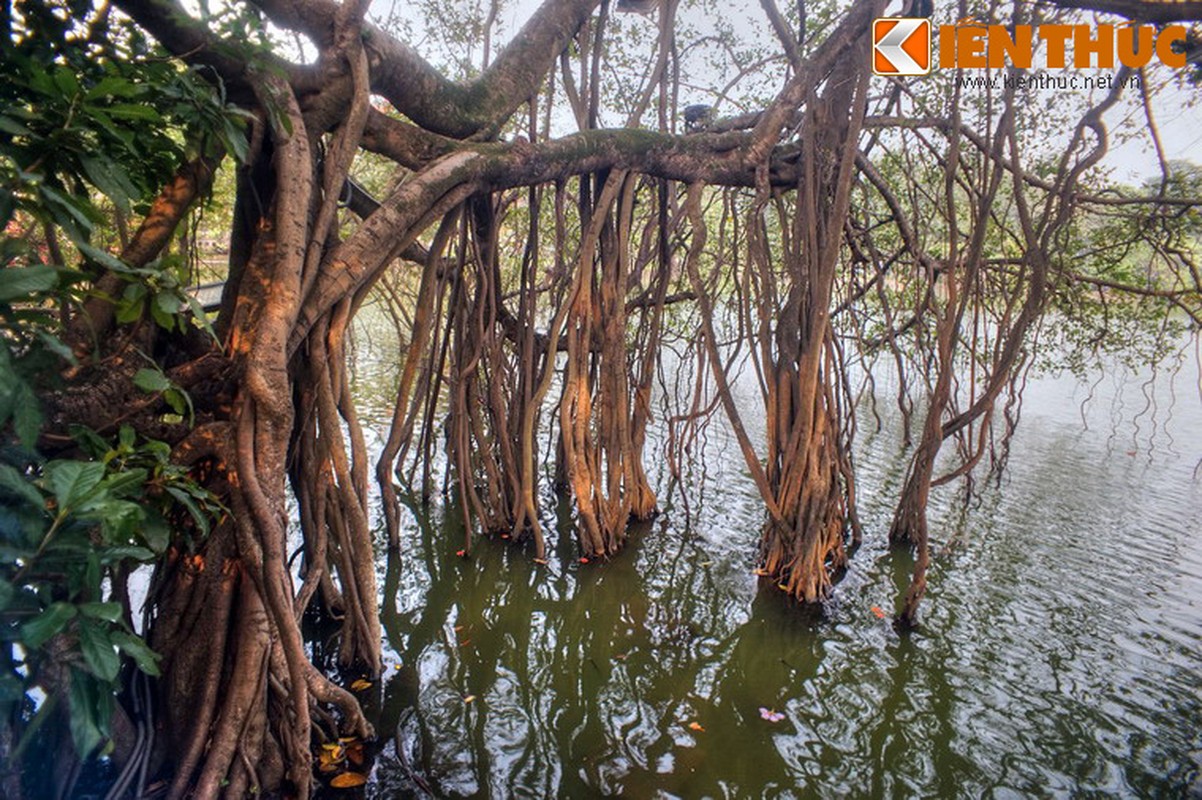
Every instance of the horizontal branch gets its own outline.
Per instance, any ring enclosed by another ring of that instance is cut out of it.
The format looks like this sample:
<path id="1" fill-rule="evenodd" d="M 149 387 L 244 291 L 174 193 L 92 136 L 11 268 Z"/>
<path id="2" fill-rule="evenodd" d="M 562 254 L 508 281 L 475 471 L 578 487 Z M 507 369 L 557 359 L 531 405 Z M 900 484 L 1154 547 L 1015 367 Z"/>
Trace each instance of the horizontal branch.
<path id="1" fill-rule="evenodd" d="M 411 120 L 429 131 L 455 138 L 491 139 L 517 107 L 537 93 L 557 57 L 596 8 L 600 0 L 546 0 L 487 70 L 474 80 L 460 83 L 448 79 L 408 45 L 370 23 L 363 26 L 364 42 L 371 56 L 372 87 Z M 256 0 L 256 4 L 278 25 L 306 33 L 322 48 L 332 43 L 337 4 L 330 0 Z"/>
<path id="2" fill-rule="evenodd" d="M 353 233 L 330 254 L 305 302 L 290 340 L 289 351 L 295 352 L 313 325 L 339 301 L 373 280 L 440 215 L 436 209 L 454 207 L 449 198 L 464 198 L 473 194 L 545 183 L 609 169 L 619 169 L 682 182 L 754 187 L 755 173 L 742 159 L 750 135 L 745 133 L 677 135 L 634 129 L 588 130 L 540 145 L 522 142 L 461 145 L 461 149 L 430 164 L 399 187 Z M 770 181 L 779 187 L 796 185 L 797 151 L 778 147 L 769 171 Z"/>

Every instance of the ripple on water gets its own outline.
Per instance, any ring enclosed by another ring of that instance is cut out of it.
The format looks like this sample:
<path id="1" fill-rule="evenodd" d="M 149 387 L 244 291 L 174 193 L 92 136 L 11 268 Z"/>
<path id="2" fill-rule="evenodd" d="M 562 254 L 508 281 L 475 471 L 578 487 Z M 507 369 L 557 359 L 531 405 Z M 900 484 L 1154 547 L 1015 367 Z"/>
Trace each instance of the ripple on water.
<path id="1" fill-rule="evenodd" d="M 470 563 L 450 557 L 463 533 L 432 516 L 388 573 L 396 593 L 385 601 L 389 645 L 405 668 L 389 678 L 381 730 L 422 731 L 417 765 L 441 796 L 546 797 L 881 797 L 1180 796 L 1197 783 L 1202 750 L 1202 493 L 1191 473 L 1201 447 L 1202 415 L 1184 408 L 1167 421 L 1177 452 L 1130 457 L 1101 425 L 1082 432 L 1071 384 L 1054 381 L 1031 390 L 1006 479 L 963 513 L 954 490 L 939 490 L 930 505 L 935 554 L 921 631 L 902 638 L 869 610 L 874 604 L 888 611 L 904 588 L 913 559 L 883 544 L 904 471 L 894 433 L 861 436 L 857 464 L 866 541 L 824 615 L 807 614 L 758 589 L 749 569 L 763 520 L 755 489 L 720 422 L 709 432 L 704 498 L 687 525 L 679 488 L 666 514 L 637 532 L 629 549 L 608 564 L 578 565 L 569 530 L 552 539 L 551 565 L 535 569 L 520 548 L 481 541 Z M 391 748 L 378 760 L 376 797 L 412 791 Z M 784 714 L 779 723 L 763 719 L 760 708 Z"/>

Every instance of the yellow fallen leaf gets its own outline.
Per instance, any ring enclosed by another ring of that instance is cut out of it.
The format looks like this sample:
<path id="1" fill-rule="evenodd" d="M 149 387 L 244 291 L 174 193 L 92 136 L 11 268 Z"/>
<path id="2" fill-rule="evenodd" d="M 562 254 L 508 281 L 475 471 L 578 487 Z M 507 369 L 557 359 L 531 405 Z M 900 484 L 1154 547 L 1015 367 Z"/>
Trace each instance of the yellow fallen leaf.
<path id="1" fill-rule="evenodd" d="M 465 703 L 469 703 L 473 702 L 477 697 L 473 694 L 469 694 L 464 697 L 463 700 Z"/>
<path id="2" fill-rule="evenodd" d="M 351 772 L 345 772 L 334 777 L 330 782 L 330 786 L 334 788 L 351 788 L 361 786 L 365 784 L 367 780 L 365 776 L 359 773 Z"/>
<path id="3" fill-rule="evenodd" d="M 354 691 L 362 691 L 371 687 L 372 683 L 369 681 L 362 679 L 358 679 L 352 683 L 350 688 Z"/>

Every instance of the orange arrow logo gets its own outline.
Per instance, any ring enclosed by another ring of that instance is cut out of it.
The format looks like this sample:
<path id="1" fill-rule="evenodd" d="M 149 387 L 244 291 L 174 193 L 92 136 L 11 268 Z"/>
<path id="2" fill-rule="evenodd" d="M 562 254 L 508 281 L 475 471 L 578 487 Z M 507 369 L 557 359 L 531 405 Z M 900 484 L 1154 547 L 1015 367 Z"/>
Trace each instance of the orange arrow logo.
<path id="1" fill-rule="evenodd" d="M 931 24 L 928 18 L 878 18 L 873 21 L 872 32 L 874 73 L 886 76 L 926 75 L 931 70 Z"/>

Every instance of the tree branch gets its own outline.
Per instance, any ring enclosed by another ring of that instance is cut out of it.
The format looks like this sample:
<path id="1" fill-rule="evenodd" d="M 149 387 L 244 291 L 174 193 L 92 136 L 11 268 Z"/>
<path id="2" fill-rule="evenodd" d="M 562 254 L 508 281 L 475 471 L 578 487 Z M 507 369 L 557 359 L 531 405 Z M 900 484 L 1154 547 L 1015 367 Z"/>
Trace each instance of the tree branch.
<path id="1" fill-rule="evenodd" d="M 462 84 L 447 79 L 411 47 L 373 25 L 364 24 L 365 45 L 372 56 L 372 87 L 415 123 L 432 132 L 459 139 L 491 139 L 517 107 L 534 96 L 557 57 L 595 9 L 600 0 L 546 0 L 482 76 Z M 257 0 L 257 5 L 277 24 L 306 33 L 321 46 L 331 43 L 337 6 L 332 0 Z M 152 2 L 156 0 L 131 0 L 131 2 Z"/>

